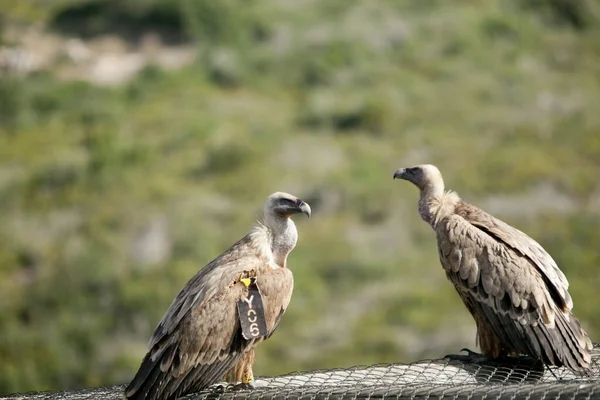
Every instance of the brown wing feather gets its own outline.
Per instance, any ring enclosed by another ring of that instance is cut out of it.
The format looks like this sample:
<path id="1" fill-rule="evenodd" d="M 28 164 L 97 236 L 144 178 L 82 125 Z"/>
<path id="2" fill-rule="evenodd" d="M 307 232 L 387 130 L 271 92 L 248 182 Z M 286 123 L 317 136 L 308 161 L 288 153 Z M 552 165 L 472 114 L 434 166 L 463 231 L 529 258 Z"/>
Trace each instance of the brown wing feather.
<path id="1" fill-rule="evenodd" d="M 571 309 L 573 305 L 572 300 L 568 292 L 569 285 L 567 279 L 551 256 L 543 248 L 540 244 L 523 232 L 511 226 L 480 209 L 461 200 L 457 205 L 454 212 L 465 219 L 472 225 L 482 230 L 490 236 L 512 249 L 520 255 L 528 259 L 531 265 L 537 268 L 552 294 L 555 301 L 562 309 Z"/>
<path id="2" fill-rule="evenodd" d="M 212 298 L 234 279 L 236 275 L 246 270 L 257 269 L 268 261 L 258 257 L 251 247 L 251 236 L 246 235 L 229 249 L 204 267 L 194 276 L 190 279 L 171 304 L 165 315 L 158 325 L 149 343 L 149 348 L 152 348 L 166 336 L 171 334 L 186 314 L 194 307 L 199 307 L 208 299 Z"/>
<path id="3" fill-rule="evenodd" d="M 538 263 L 552 259 L 536 242 L 522 233 L 515 233 L 506 229 L 507 225 L 471 206 L 462 203 L 457 206 L 456 213 L 444 218 L 436 227 L 441 262 L 451 280 L 476 320 L 480 334 L 487 333 L 495 335 L 493 339 L 479 337 L 480 345 L 486 341 L 497 347 L 494 341 L 499 341 L 504 352 L 518 352 L 532 355 L 550 364 L 568 366 L 576 370 L 589 367 L 591 342 L 568 307 L 563 307 L 571 302 L 567 290 L 568 284 L 553 262 L 540 267 Z M 483 345 L 481 351 L 494 353 L 494 349 L 485 349 Z M 529 239 L 521 243 L 522 235 Z M 562 300 L 557 303 L 556 292 Z M 557 282 L 554 287 L 548 282 Z"/>
<path id="4" fill-rule="evenodd" d="M 269 271 L 263 271 L 257 278 L 257 284 L 261 291 L 265 310 L 265 315 L 269 337 L 274 332 L 283 314 L 287 308 L 290 302 L 293 290 L 293 276 L 291 270 L 287 268 L 269 268 Z"/>

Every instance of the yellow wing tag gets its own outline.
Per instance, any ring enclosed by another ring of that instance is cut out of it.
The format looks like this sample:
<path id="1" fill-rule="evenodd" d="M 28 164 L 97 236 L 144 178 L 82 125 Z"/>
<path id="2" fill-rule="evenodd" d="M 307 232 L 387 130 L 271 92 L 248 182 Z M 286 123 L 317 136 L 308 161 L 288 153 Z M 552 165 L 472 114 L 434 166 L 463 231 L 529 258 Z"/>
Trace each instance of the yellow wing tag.
<path id="1" fill-rule="evenodd" d="M 248 289 L 247 295 L 237 302 L 238 313 L 242 330 L 243 337 L 247 340 L 259 338 L 267 335 L 267 330 L 261 293 L 256 283 L 256 278 L 251 278 L 239 279 Z"/>
<path id="2" fill-rule="evenodd" d="M 252 278 L 243 278 L 239 280 L 247 287 L 249 287 L 252 282 Z"/>

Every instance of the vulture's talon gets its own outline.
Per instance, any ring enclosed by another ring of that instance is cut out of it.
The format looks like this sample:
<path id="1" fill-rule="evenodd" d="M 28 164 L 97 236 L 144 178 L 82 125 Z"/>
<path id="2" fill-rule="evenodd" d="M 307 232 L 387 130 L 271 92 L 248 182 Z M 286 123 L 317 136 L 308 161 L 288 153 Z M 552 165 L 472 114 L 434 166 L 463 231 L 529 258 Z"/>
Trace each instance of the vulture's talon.
<path id="1" fill-rule="evenodd" d="M 256 387 L 254 383 L 255 382 L 249 382 L 247 383 L 240 383 L 233 385 L 228 389 L 232 391 L 237 391 L 252 390 Z"/>
<path id="2" fill-rule="evenodd" d="M 230 385 L 226 382 L 220 382 L 222 383 L 215 384 L 215 386 L 213 388 L 213 392 L 218 393 L 222 393 L 226 391 Z"/>
<path id="3" fill-rule="evenodd" d="M 459 351 L 468 353 L 466 354 L 447 354 L 444 358 L 455 361 L 459 361 L 465 363 L 484 363 L 490 360 L 489 357 L 473 351 L 467 348 L 464 348 Z"/>
<path id="4" fill-rule="evenodd" d="M 480 357 L 483 355 L 479 353 L 478 353 L 467 348 L 463 348 L 459 351 L 462 352 L 466 352 L 468 357 Z"/>
<path id="5" fill-rule="evenodd" d="M 268 382 L 264 380 L 255 380 L 245 383 L 241 382 L 237 384 L 233 385 L 228 389 L 236 391 L 247 390 L 253 390 L 259 388 L 266 387 L 268 384 Z"/>
<path id="6" fill-rule="evenodd" d="M 459 361 L 464 362 L 465 360 L 468 356 L 460 354 L 448 354 L 443 357 L 444 359 L 448 359 L 452 361 Z"/>

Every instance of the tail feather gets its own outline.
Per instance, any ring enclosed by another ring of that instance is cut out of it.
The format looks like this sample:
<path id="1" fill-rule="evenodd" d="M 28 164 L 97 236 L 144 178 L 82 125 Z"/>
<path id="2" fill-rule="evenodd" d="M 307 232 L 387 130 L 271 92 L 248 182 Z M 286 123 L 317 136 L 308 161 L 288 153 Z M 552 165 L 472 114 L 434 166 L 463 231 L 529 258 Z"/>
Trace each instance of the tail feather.
<path id="1" fill-rule="evenodd" d="M 575 371 L 580 371 L 588 369 L 591 363 L 591 357 L 592 343 L 573 314 L 555 308 L 555 323 L 552 328 L 540 321 L 535 325 L 531 324 L 523 325 L 518 321 L 506 314 L 500 313 L 485 302 L 472 301 L 475 320 L 481 319 L 480 323 L 485 323 L 487 327 L 505 346 L 521 353 L 530 355 L 540 360 L 546 365 L 565 366 Z"/>
<path id="2" fill-rule="evenodd" d="M 564 340 L 563 345 L 564 360 L 563 361 L 566 366 L 574 370 L 582 370 L 590 367 L 591 359 L 591 342 L 585 333 L 581 328 L 579 323 L 573 315 L 564 315 L 560 313 L 556 320 L 557 326 L 561 333 Z"/>
<path id="3" fill-rule="evenodd" d="M 238 361 L 241 357 L 241 354 L 238 354 L 234 357 L 229 357 L 221 361 L 216 362 L 207 368 L 201 368 L 195 369 L 192 373 L 193 375 L 190 380 L 194 383 L 188 387 L 192 391 L 198 391 L 207 387 L 213 384 L 221 381 L 229 369 L 231 369 Z"/>
<path id="4" fill-rule="evenodd" d="M 202 390 L 220 381 L 232 364 L 236 362 L 237 358 L 227 358 L 208 365 L 200 365 L 187 371 L 179 377 L 171 379 L 162 386 L 155 386 L 150 393 L 154 398 L 169 399 L 169 400 L 178 398 L 180 396 Z"/>
<path id="5" fill-rule="evenodd" d="M 147 395 L 154 384 L 159 378 L 161 374 L 163 374 L 160 368 L 160 363 L 156 361 L 152 361 L 148 353 L 144 358 L 140 367 L 137 373 L 125 391 L 125 398 L 132 400 L 148 400 L 153 399 Z"/>
<path id="6" fill-rule="evenodd" d="M 541 346 L 534 346 L 536 350 L 532 353 L 523 351 L 522 347 L 515 347 L 520 351 L 538 358 L 548 365 L 565 366 L 575 371 L 587 370 L 590 366 L 591 358 L 590 352 L 591 348 L 591 342 L 585 333 L 581 328 L 578 321 L 572 314 L 567 317 L 562 311 L 557 311 L 555 318 L 555 326 L 551 328 L 540 322 L 536 326 L 530 325 L 524 331 L 527 340 L 532 342 L 537 341 Z"/>
<path id="7" fill-rule="evenodd" d="M 125 397 L 129 400 L 174 400 L 180 396 L 204 389 L 211 385 L 220 381 L 224 376 L 242 357 L 243 353 L 238 351 L 227 355 L 210 364 L 200 364 L 182 373 L 178 376 L 174 376 L 171 369 L 164 371 L 160 368 L 163 361 L 161 357 L 153 361 L 147 354 L 144 359 L 137 374 L 125 390 Z M 166 350 L 165 356 L 169 356 L 170 352 Z"/>
<path id="8" fill-rule="evenodd" d="M 543 361 L 544 364 L 555 365 L 558 360 L 555 356 L 554 352 L 552 348 L 551 340 L 545 330 L 540 329 L 536 326 L 528 325 L 525 330 L 526 337 L 533 342 L 534 342 L 540 345 L 535 346 L 533 353 L 525 353 L 531 355 Z"/>

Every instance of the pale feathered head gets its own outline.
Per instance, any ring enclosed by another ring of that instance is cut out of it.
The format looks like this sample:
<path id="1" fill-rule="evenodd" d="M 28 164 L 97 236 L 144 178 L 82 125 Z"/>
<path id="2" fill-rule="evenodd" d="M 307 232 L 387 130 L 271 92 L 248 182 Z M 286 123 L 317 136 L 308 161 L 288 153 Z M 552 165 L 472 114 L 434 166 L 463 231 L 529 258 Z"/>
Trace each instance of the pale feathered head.
<path id="1" fill-rule="evenodd" d="M 422 190 L 426 188 L 432 188 L 438 191 L 443 191 L 444 187 L 444 182 L 441 174 L 439 170 L 436 166 L 429 164 L 425 164 L 407 168 L 401 168 L 395 171 L 393 178 L 406 180 L 412 183 Z"/>
<path id="2" fill-rule="evenodd" d="M 306 214 L 309 218 L 311 215 L 311 208 L 307 203 L 292 195 L 284 192 L 277 192 L 270 195 L 265 202 L 264 209 L 265 216 L 269 215 L 277 217 L 289 217 L 292 215 L 301 213 Z"/>

